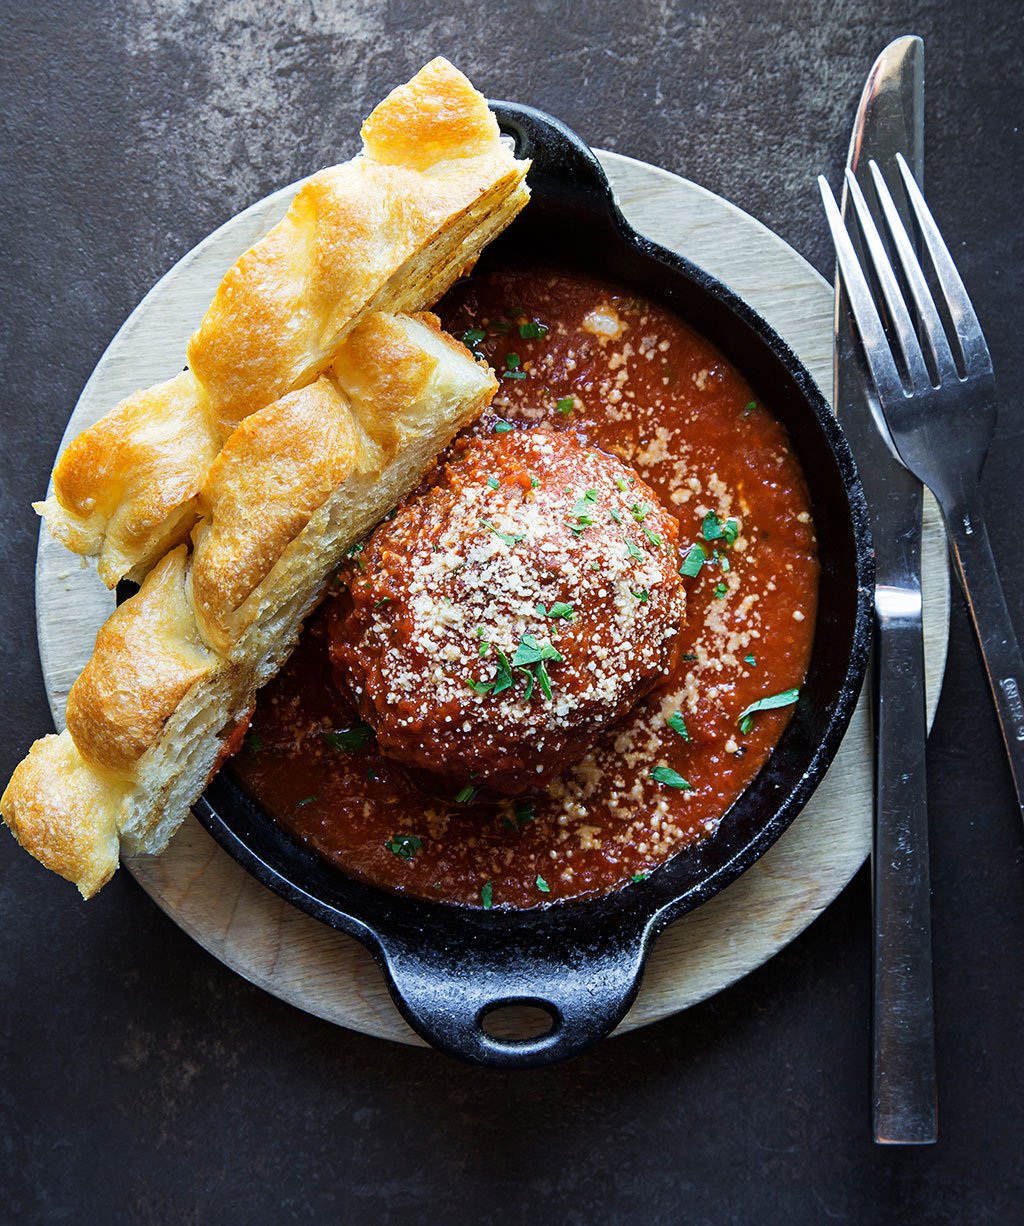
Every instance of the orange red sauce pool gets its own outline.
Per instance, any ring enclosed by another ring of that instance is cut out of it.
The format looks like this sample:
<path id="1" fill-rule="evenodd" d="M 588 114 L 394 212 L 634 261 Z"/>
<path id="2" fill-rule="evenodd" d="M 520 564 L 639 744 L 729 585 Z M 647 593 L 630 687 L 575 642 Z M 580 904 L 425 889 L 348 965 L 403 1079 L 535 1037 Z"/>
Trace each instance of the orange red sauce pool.
<path id="1" fill-rule="evenodd" d="M 792 705 L 760 710 L 741 724 L 740 716 L 752 703 L 800 687 L 806 672 L 814 630 L 818 582 L 815 534 L 802 475 L 783 429 L 738 373 L 714 348 L 664 309 L 589 280 L 541 271 L 509 269 L 467 279 L 436 308 L 447 328 L 483 354 L 502 378 L 492 408 L 472 431 L 527 427 L 570 431 L 633 466 L 680 522 L 680 556 L 688 558 L 687 605 L 680 665 L 657 690 L 599 737 L 588 754 L 535 799 L 456 804 L 423 791 L 400 767 L 382 756 L 349 699 L 332 685 L 325 625 L 332 599 L 311 619 L 291 660 L 260 697 L 244 750 L 231 765 L 245 786 L 286 830 L 344 871 L 387 888 L 472 905 L 525 907 L 609 891 L 636 879 L 697 840 L 712 836 L 721 817 L 765 763 L 791 715 Z"/>

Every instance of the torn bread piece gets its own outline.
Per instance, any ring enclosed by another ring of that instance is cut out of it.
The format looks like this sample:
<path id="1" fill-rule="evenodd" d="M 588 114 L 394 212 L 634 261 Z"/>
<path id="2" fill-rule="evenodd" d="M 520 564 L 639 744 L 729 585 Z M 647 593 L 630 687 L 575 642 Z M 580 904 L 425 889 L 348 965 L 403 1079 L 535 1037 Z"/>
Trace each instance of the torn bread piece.
<path id="1" fill-rule="evenodd" d="M 66 877 L 88 898 L 113 874 L 119 855 L 161 851 L 224 759 L 238 748 L 260 687 L 283 665 L 307 616 L 342 558 L 421 479 L 456 432 L 480 414 L 498 388 L 493 373 L 441 330 L 434 316 L 405 317 L 382 314 L 369 317 L 350 338 L 352 351 L 314 384 L 250 415 L 229 438 L 205 480 L 192 554 L 183 543 L 166 555 L 100 629 L 93 656 L 69 693 L 66 730 L 35 742 L 0 799 L 0 811 L 21 844 L 43 864 Z"/>
<path id="2" fill-rule="evenodd" d="M 55 537 L 75 552 L 97 557 L 100 577 L 109 588 L 125 577 L 138 581 L 167 550 L 186 538 L 199 515 L 199 492 L 212 461 L 231 432 L 246 416 L 311 383 L 334 361 L 348 333 L 371 312 L 415 312 L 432 305 L 527 202 L 526 161 L 517 160 L 503 142 L 484 97 L 448 61 L 438 57 L 380 103 L 362 126 L 363 149 L 352 161 L 316 173 L 301 186 L 283 220 L 230 267 L 188 348 L 188 370 L 166 382 L 132 395 L 67 446 L 54 471 L 52 496 L 34 505 Z"/>

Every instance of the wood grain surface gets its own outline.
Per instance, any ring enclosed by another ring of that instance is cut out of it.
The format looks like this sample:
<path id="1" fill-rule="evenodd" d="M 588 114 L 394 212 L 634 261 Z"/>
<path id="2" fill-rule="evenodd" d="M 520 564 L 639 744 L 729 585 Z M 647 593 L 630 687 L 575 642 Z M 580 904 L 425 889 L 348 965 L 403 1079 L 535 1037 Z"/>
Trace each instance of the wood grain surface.
<path id="1" fill-rule="evenodd" d="M 869 717 L 862 698 L 835 763 L 803 812 L 774 847 L 732 886 L 664 932 L 653 951 L 640 994 L 619 1031 L 641 1026 L 686 1008 L 738 980 L 792 940 L 835 898 L 869 854 L 871 818 L 871 765 Z M 193 818 L 188 819 L 162 857 L 131 860 L 126 866 L 156 903 L 201 945 L 242 976 L 278 997 L 338 1025 L 406 1043 L 421 1043 L 397 1013 L 372 958 L 361 945 L 297 911 L 262 887 L 220 849 Z M 725 281 L 770 321 L 805 363 L 827 395 L 831 389 L 832 289 L 801 257 L 764 226 L 719 197 L 675 175 L 619 155 L 599 153 L 627 217 L 640 231 L 695 261 Z M 186 341 L 229 263 L 282 216 L 295 186 L 277 191 L 233 219 L 185 256 L 145 297 L 114 338 L 83 391 L 65 435 L 65 443 L 132 390 L 168 377 L 182 365 Z M 91 652 L 96 631 L 114 605 L 93 572 L 42 532 L 39 540 L 36 588 L 39 643 L 48 696 L 57 727 L 62 727 L 66 693 Z M 928 500 L 925 515 L 925 615 L 929 722 L 934 715 L 945 659 L 949 609 L 945 544 L 936 507 Z"/>

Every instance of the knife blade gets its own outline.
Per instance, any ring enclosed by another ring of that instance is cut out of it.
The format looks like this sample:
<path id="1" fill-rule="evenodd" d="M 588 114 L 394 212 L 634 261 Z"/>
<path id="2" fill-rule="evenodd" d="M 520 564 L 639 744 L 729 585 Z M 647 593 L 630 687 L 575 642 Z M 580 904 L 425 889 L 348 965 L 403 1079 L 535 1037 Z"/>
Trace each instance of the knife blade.
<path id="1" fill-rule="evenodd" d="M 898 460 L 854 337 L 850 313 L 837 278 L 835 329 L 835 407 L 855 455 L 871 514 L 876 568 L 874 599 L 876 634 L 872 676 L 872 709 L 876 754 L 872 873 L 873 981 L 872 1110 L 875 1141 L 884 1144 L 922 1144 L 936 1141 L 937 1126 L 925 750 L 927 736 L 922 621 L 921 554 L 922 486 Z M 895 153 L 902 152 L 919 183 L 923 181 L 924 49 L 922 39 L 909 35 L 887 45 L 870 71 L 858 109 L 846 162 L 870 197 L 868 160 L 893 168 Z M 848 206 L 845 187 L 841 203 L 845 220 Z"/>

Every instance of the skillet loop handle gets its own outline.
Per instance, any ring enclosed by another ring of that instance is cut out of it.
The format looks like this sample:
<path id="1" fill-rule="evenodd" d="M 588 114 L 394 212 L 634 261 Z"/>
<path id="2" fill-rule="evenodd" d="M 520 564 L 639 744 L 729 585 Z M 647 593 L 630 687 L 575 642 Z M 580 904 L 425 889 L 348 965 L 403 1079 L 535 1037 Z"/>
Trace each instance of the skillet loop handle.
<path id="1" fill-rule="evenodd" d="M 506 1069 L 536 1067 L 574 1057 L 609 1035 L 624 1017 L 638 990 L 651 937 L 649 926 L 628 917 L 612 931 L 597 936 L 551 924 L 550 940 L 504 941 L 496 927 L 485 923 L 496 916 L 482 916 L 475 938 L 446 942 L 439 949 L 389 941 L 382 958 L 389 989 L 402 1015 L 428 1044 L 468 1063 Z M 534 1038 L 501 1038 L 485 1029 L 485 1020 L 493 1011 L 512 1006 L 531 1006 L 551 1016 L 550 1030 Z"/>

